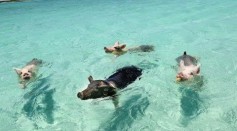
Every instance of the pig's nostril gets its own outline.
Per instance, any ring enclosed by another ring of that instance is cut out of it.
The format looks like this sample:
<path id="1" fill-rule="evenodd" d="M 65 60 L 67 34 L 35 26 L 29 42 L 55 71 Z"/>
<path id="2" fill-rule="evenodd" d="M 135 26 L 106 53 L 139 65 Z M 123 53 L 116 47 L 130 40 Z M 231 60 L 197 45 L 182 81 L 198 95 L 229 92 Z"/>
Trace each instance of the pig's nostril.
<path id="1" fill-rule="evenodd" d="M 22 76 L 27 76 L 30 75 L 26 73 Z"/>
<path id="2" fill-rule="evenodd" d="M 83 93 L 81 92 L 80 91 L 77 95 L 78 98 L 83 99 Z"/>

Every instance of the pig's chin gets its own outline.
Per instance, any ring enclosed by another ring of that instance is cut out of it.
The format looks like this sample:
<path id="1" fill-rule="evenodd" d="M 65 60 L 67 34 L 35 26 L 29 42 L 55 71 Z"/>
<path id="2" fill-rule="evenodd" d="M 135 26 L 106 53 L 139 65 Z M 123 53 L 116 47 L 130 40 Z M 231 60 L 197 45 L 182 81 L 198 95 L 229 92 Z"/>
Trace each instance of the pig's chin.
<path id="1" fill-rule="evenodd" d="M 106 47 L 104 47 L 104 51 L 107 53 L 111 53 L 115 50 L 111 49 L 110 49 Z"/>
<path id="2" fill-rule="evenodd" d="M 23 78 L 25 81 L 29 81 L 31 77 L 25 77 Z"/>
<path id="3" fill-rule="evenodd" d="M 21 77 L 22 80 L 27 82 L 28 81 L 32 78 L 30 77 Z"/>
<path id="4" fill-rule="evenodd" d="M 89 97 L 83 97 L 82 100 L 95 99 L 106 97 L 102 95 L 98 95 L 94 96 L 92 95 Z"/>
<path id="5" fill-rule="evenodd" d="M 180 79 L 183 81 L 191 80 L 195 77 L 185 77 Z"/>
<path id="6" fill-rule="evenodd" d="M 94 99 L 96 98 L 84 97 L 79 99 L 83 100 Z"/>

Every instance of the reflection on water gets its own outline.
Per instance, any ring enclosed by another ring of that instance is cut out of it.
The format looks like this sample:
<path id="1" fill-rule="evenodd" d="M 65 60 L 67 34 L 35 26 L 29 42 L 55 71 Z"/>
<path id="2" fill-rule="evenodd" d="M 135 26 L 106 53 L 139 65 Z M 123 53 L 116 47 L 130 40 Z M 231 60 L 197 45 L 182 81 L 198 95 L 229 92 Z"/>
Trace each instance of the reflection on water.
<path id="1" fill-rule="evenodd" d="M 187 81 L 181 82 L 179 83 L 181 87 L 189 88 L 195 90 L 195 91 L 199 91 L 203 90 L 204 85 L 206 82 L 206 81 L 203 76 L 197 76 L 192 79 Z"/>
<path id="2" fill-rule="evenodd" d="M 24 99 L 26 99 L 26 103 L 24 105 L 22 110 L 23 112 L 30 120 L 35 121 L 36 127 L 37 125 L 36 121 L 38 121 L 38 119 L 42 119 L 48 123 L 51 124 L 54 122 L 53 115 L 53 111 L 55 106 L 55 102 L 53 99 L 53 94 L 55 93 L 55 89 L 50 89 L 49 79 L 50 75 L 49 77 L 42 78 L 37 81 L 37 82 L 33 84 L 33 88 L 29 92 L 24 95 Z"/>
<path id="3" fill-rule="evenodd" d="M 200 76 L 191 81 L 187 82 L 181 83 L 181 88 L 180 86 L 179 90 L 181 94 L 181 97 L 180 104 L 182 110 L 181 112 L 182 116 L 181 123 L 183 126 L 187 126 L 190 121 L 191 120 L 195 118 L 202 112 L 203 112 L 204 108 L 203 106 L 204 104 L 198 93 L 201 91 L 204 84 L 204 78 L 201 76 Z"/>
<path id="4" fill-rule="evenodd" d="M 124 105 L 121 105 L 121 107 L 117 109 L 116 110 L 110 118 L 104 123 L 102 123 L 99 129 L 99 130 L 108 131 L 118 131 L 127 130 L 132 126 L 133 122 L 140 118 L 144 116 L 144 113 L 147 108 L 149 105 L 149 103 L 148 98 L 144 97 L 141 96 L 143 95 L 134 95 L 136 96 L 132 96 L 129 100 L 126 101 Z"/>

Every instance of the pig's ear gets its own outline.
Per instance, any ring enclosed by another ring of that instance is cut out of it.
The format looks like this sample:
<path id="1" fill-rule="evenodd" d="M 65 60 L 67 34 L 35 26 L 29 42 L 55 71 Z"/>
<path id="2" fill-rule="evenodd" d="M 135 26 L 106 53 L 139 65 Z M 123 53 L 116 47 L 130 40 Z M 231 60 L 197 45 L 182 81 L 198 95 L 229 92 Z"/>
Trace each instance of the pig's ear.
<path id="1" fill-rule="evenodd" d="M 184 61 L 182 59 L 180 62 L 180 66 L 182 69 L 185 65 L 184 66 Z"/>
<path id="2" fill-rule="evenodd" d="M 13 68 L 19 76 L 22 72 L 21 71 L 21 69 L 15 68 Z"/>
<path id="3" fill-rule="evenodd" d="M 119 47 L 122 49 L 124 49 L 126 46 L 126 44 L 124 44 Z"/>
<path id="4" fill-rule="evenodd" d="M 119 41 L 118 41 L 116 42 L 115 42 L 114 46 L 119 46 Z"/>
<path id="5" fill-rule="evenodd" d="M 90 83 L 93 81 L 93 77 L 91 76 L 89 76 L 88 79 Z"/>

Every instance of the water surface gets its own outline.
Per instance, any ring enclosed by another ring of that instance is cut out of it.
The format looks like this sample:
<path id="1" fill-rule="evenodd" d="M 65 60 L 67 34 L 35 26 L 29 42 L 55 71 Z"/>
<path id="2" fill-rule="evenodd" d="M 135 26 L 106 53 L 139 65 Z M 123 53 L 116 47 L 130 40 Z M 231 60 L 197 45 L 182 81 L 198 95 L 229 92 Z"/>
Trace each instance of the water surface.
<path id="1" fill-rule="evenodd" d="M 1 116 L 0 121 L 0 130 L 30 130 L 66 130 L 77 131 L 106 130 L 110 131 L 115 130 L 147 131 L 156 130 L 183 130 L 220 130 L 233 131 L 237 129 L 237 93 L 236 89 L 237 83 L 237 1 L 233 0 L 218 0 L 200 1 L 176 0 L 172 1 L 160 0 L 121 1 L 103 0 L 96 1 L 72 0 L 35 0 L 17 3 L 0 3 L 0 58 L 1 62 L 0 75 L 0 96 L 1 100 L 0 109 Z M 142 79 L 130 85 L 120 93 L 120 108 L 115 110 L 110 100 L 95 100 L 81 101 L 76 96 L 77 92 L 83 90 L 88 84 L 87 76 L 91 75 L 96 79 L 103 79 L 109 76 L 117 69 L 127 65 L 135 65 L 143 69 Z M 174 82 L 176 73 L 175 66 L 175 58 L 181 55 L 185 50 L 190 54 L 200 59 L 202 80 L 195 84 L 181 85 Z M 20 89 L 17 82 L 17 76 L 12 68 L 25 66 L 23 65 L 33 58 L 39 58 L 44 60 L 45 64 L 40 70 L 38 80 L 30 85 L 24 90 Z M 144 53 L 126 54 L 115 59 L 112 55 L 104 54 L 103 46 L 111 45 L 118 40 L 130 47 L 145 44 L 151 44 L 155 46 L 156 50 L 150 53 Z"/>

